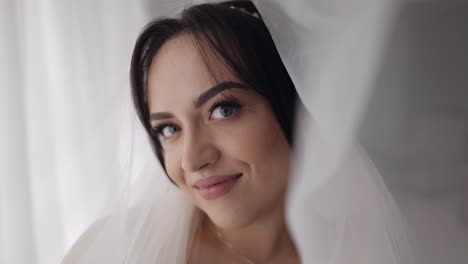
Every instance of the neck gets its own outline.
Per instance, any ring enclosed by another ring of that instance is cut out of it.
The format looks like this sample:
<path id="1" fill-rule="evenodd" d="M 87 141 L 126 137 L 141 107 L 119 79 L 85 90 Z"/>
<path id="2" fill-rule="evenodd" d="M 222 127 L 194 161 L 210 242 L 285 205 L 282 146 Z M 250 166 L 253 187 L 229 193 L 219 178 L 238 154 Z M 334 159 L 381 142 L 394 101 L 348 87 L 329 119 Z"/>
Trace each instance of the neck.
<path id="1" fill-rule="evenodd" d="M 276 258 L 280 255 L 285 255 L 297 256 L 296 251 L 285 222 L 284 211 L 284 201 L 268 214 L 262 215 L 256 219 L 256 221 L 246 226 L 240 228 L 227 230 L 217 227 L 207 216 L 204 222 L 205 230 L 214 236 L 218 235 L 217 239 L 225 243 L 229 244 L 236 253 L 256 263 L 270 261 Z"/>

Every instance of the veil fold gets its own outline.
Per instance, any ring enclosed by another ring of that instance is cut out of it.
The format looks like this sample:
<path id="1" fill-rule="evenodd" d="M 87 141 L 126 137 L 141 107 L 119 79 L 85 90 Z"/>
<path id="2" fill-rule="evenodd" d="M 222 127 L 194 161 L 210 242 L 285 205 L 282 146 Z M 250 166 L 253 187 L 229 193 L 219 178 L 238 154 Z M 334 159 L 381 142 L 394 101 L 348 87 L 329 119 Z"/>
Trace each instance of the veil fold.
<path id="1" fill-rule="evenodd" d="M 286 3 L 280 1 L 264 2 L 258 1 L 257 5 L 271 31 L 276 44 L 305 106 L 298 118 L 298 147 L 295 151 L 292 182 L 289 189 L 288 214 L 289 225 L 304 263 L 325 263 L 329 264 L 352 263 L 414 263 L 407 236 L 405 223 L 397 206 L 376 168 L 356 141 L 358 129 L 375 81 L 385 49 L 385 44 L 398 6 L 396 2 L 384 1 L 355 1 L 346 4 L 341 1 L 293 1 Z"/>
<path id="2" fill-rule="evenodd" d="M 349 1 L 327 0 L 305 1 L 253 0 L 272 35 L 281 57 L 297 89 L 304 106 L 298 112 L 293 167 L 287 200 L 287 221 L 303 263 L 338 264 L 402 264 L 421 263 L 414 255 L 413 247 L 419 243 L 408 236 L 412 233 L 407 218 L 400 211 L 402 196 L 392 197 L 401 190 L 387 188 L 394 178 L 384 178 L 379 171 L 386 167 L 373 161 L 376 151 L 368 154 L 368 145 L 361 142 L 363 126 L 382 71 L 387 60 L 389 39 L 393 32 L 402 4 L 398 1 L 376 0 L 355 0 Z M 132 152 L 133 166 L 144 167 L 135 178 L 136 170 L 131 170 L 129 184 L 119 199 L 110 206 L 110 210 L 85 233 L 66 257 L 63 263 L 186 263 L 187 243 L 191 236 L 191 219 L 195 213 L 195 209 L 181 192 L 168 182 L 158 164 L 143 157 L 148 153 L 142 130 L 135 119 Z M 193 2 L 181 0 L 170 4 L 182 8 Z M 371 141 L 376 135 L 364 135 L 364 143 Z M 198 3 L 208 1 L 192 1 Z"/>

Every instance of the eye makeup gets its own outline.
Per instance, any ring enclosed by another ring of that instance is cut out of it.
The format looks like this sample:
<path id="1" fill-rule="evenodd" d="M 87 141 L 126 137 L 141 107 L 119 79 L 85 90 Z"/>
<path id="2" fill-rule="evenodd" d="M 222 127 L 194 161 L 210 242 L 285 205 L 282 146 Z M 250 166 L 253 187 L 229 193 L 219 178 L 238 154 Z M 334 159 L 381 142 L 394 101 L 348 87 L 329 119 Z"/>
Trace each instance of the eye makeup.
<path id="1" fill-rule="evenodd" d="M 209 119 L 212 119 L 216 109 L 225 109 L 229 109 L 233 111 L 228 116 L 225 111 L 224 114 L 220 112 L 222 116 L 219 118 L 224 119 L 229 118 L 236 114 L 240 109 L 242 106 L 238 100 L 236 99 L 226 99 L 228 100 L 223 100 L 215 101 L 213 105 L 210 107 L 209 114 Z"/>
<path id="2" fill-rule="evenodd" d="M 213 119 L 220 120 L 228 119 L 236 115 L 242 107 L 242 105 L 239 100 L 230 94 L 228 95 L 224 94 L 222 99 L 217 100 L 213 102 L 208 110 L 208 119 L 211 120 Z M 153 126 L 152 129 L 153 134 L 160 138 L 165 139 L 169 138 L 173 135 L 181 130 L 181 127 L 173 122 L 163 122 Z M 215 117 L 215 113 L 219 112 L 218 109 L 222 110 L 223 108 L 231 111 L 229 112 L 221 112 L 221 117 Z M 167 131 L 168 128 L 171 131 Z"/>
<path id="3" fill-rule="evenodd" d="M 170 135 L 169 136 L 165 135 L 164 134 L 166 128 L 170 128 L 171 127 L 175 129 L 176 130 L 170 131 L 168 132 L 172 133 L 175 133 L 179 131 L 181 129 L 176 124 L 170 123 L 163 123 L 158 125 L 153 128 L 153 133 L 154 133 L 158 136 L 165 137 L 169 137 Z"/>

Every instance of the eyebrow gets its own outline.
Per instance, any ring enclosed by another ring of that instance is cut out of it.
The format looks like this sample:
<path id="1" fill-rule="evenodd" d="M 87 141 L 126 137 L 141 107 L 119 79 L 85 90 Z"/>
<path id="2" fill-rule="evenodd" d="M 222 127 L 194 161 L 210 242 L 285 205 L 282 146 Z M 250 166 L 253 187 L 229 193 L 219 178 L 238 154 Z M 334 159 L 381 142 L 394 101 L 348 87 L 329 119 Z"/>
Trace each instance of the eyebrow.
<path id="1" fill-rule="evenodd" d="M 241 88 L 246 89 L 249 87 L 246 85 L 238 82 L 230 81 L 225 81 L 227 82 L 222 82 L 215 85 L 209 89 L 199 95 L 199 96 L 193 103 L 196 108 L 200 107 L 209 100 L 218 94 L 228 89 Z M 173 114 L 166 112 L 159 112 L 157 113 L 151 113 L 150 115 L 150 119 L 151 121 L 163 119 L 174 118 Z"/>

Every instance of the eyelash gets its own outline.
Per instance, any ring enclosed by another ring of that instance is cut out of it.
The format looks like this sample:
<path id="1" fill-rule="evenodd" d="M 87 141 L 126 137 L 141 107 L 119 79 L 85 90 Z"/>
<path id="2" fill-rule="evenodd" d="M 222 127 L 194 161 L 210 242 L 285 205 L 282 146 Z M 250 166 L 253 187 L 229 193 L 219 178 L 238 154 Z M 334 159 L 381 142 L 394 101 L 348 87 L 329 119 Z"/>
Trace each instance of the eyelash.
<path id="1" fill-rule="evenodd" d="M 242 107 L 240 103 L 237 99 L 233 98 L 232 98 L 225 100 L 221 100 L 214 102 L 212 106 L 210 107 L 209 112 L 210 118 L 215 109 L 222 106 L 235 108 L 235 110 L 234 114 Z"/>
<path id="2" fill-rule="evenodd" d="M 212 114 L 216 108 L 223 106 L 227 107 L 231 107 L 235 109 L 235 111 L 233 115 L 235 115 L 237 112 L 242 106 L 238 100 L 234 98 L 229 98 L 231 99 L 224 100 L 220 100 L 213 103 L 209 110 L 209 114 L 210 120 Z M 158 136 L 163 136 L 163 129 L 168 126 L 177 126 L 176 124 L 172 123 L 163 123 L 156 126 L 152 129 L 154 134 Z M 226 117 L 229 118 L 231 117 Z"/>
<path id="3" fill-rule="evenodd" d="M 176 124 L 170 123 L 163 123 L 161 124 L 156 126 L 152 129 L 154 134 L 157 136 L 163 136 L 162 132 L 165 127 L 173 125 L 171 126 L 177 126 Z"/>

